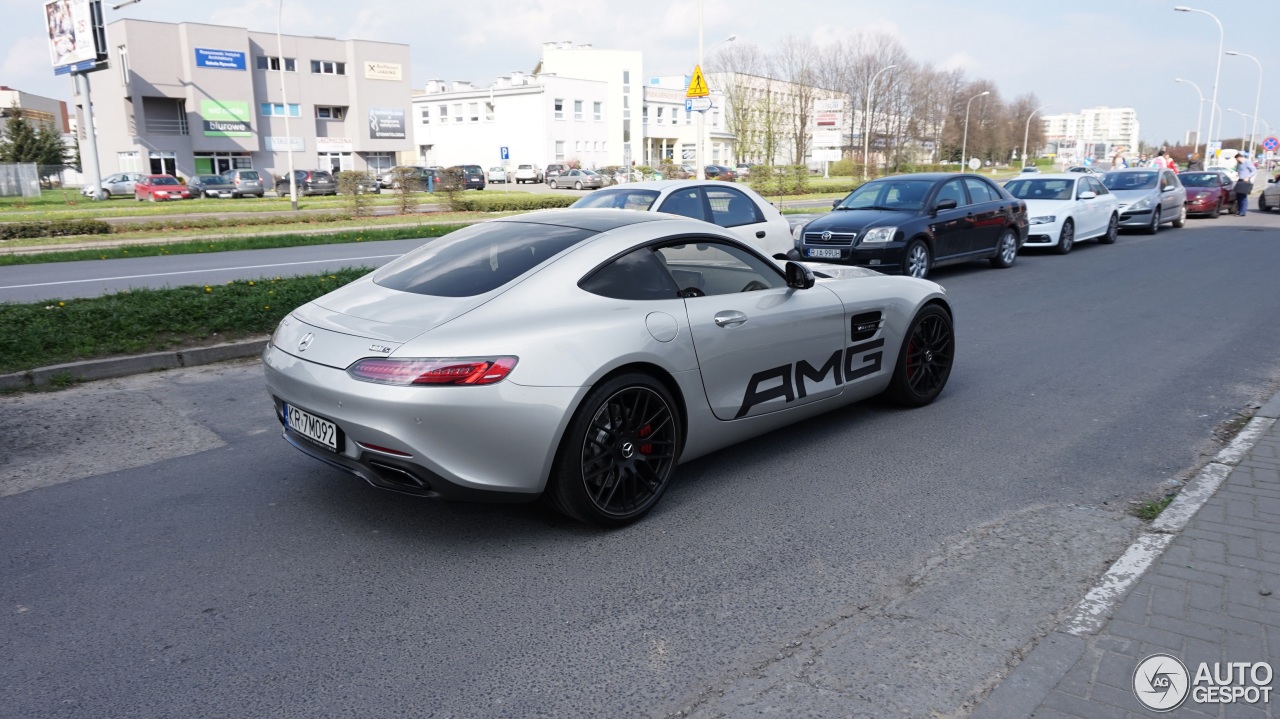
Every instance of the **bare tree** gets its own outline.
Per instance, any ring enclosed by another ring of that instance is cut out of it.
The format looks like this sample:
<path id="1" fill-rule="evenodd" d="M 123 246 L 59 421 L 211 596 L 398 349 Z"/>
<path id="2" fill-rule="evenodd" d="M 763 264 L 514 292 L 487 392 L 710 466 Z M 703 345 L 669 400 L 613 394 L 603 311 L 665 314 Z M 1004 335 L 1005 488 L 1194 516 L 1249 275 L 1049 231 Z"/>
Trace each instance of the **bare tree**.
<path id="1" fill-rule="evenodd" d="M 817 86 L 818 74 L 817 48 L 811 40 L 788 35 L 783 41 L 775 53 L 775 66 L 782 80 L 786 83 L 784 102 L 789 121 L 788 126 L 792 148 L 791 164 L 803 164 L 808 153 L 812 130 L 814 101 L 824 94 Z"/>

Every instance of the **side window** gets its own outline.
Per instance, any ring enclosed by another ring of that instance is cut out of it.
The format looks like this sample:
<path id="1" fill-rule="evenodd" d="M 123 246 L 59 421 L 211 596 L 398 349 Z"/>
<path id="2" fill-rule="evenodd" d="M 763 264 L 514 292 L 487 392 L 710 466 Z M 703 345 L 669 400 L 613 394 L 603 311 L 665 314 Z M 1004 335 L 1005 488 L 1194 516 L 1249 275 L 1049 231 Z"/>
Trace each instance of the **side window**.
<path id="1" fill-rule="evenodd" d="M 630 253 L 616 259 L 594 272 L 582 281 L 579 286 L 587 292 L 616 299 L 637 300 L 679 299 L 678 288 L 662 262 L 650 249 L 645 248 Z"/>
<path id="2" fill-rule="evenodd" d="M 934 201 L 935 205 L 946 199 L 954 199 L 958 208 L 969 204 L 960 178 L 955 178 L 944 183 Z"/>
<path id="3" fill-rule="evenodd" d="M 964 181 L 974 204 L 979 204 L 998 200 L 1000 198 L 994 194 L 983 180 L 976 178 L 965 178 Z"/>
<path id="4" fill-rule="evenodd" d="M 1109 194 L 1109 190 L 1098 180 L 1092 177 L 1087 177 L 1086 181 L 1089 189 L 1099 196 Z"/>
<path id="5" fill-rule="evenodd" d="M 681 295 L 685 297 L 712 296 L 786 287 L 785 280 L 777 268 L 742 249 L 722 242 L 695 242 L 665 245 L 655 251 L 679 286 Z"/>
<path id="6" fill-rule="evenodd" d="M 712 216 L 712 221 L 718 225 L 726 228 L 762 222 L 764 218 L 763 214 L 753 201 L 738 190 L 726 188 L 707 188 L 705 192 Z"/>
<path id="7" fill-rule="evenodd" d="M 1178 183 L 1173 173 L 1164 170 L 1161 174 L 1161 183 L 1163 188 L 1177 187 Z"/>
<path id="8" fill-rule="evenodd" d="M 673 193 L 664 200 L 658 211 L 679 215 L 701 220 L 707 220 L 705 213 L 701 193 L 697 187 L 679 190 Z"/>

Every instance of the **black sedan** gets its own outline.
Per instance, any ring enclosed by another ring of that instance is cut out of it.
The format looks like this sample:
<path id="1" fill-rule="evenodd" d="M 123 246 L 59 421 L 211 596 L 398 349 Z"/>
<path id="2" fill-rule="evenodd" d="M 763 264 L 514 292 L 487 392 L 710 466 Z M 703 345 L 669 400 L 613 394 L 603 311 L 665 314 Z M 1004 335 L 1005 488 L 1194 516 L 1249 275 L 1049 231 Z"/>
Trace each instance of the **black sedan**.
<path id="1" fill-rule="evenodd" d="M 337 195 L 337 185 L 332 174 L 328 171 L 318 170 L 311 171 L 297 170 L 294 173 L 296 189 L 299 196 L 321 195 Z M 276 190 L 278 196 L 283 197 L 290 195 L 290 183 L 288 174 L 277 179 Z"/>
<path id="2" fill-rule="evenodd" d="M 986 258 L 996 267 L 1010 267 L 1027 237 L 1028 223 L 1026 204 L 986 178 L 974 174 L 923 173 L 884 178 L 868 182 L 833 204 L 833 211 L 795 230 L 798 259 L 860 266 L 887 273 L 900 273 L 924 279 L 935 266 Z"/>
<path id="3" fill-rule="evenodd" d="M 233 198 L 236 193 L 236 186 L 221 175 L 195 175 L 188 183 L 188 187 L 193 197 L 199 197 L 210 198 L 214 197 Z"/>

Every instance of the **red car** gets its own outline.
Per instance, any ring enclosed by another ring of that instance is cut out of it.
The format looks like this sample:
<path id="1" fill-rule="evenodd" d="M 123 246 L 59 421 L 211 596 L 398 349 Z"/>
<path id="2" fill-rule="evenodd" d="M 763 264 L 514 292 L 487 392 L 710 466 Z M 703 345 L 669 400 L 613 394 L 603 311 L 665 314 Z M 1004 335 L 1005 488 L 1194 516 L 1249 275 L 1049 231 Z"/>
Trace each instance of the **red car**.
<path id="1" fill-rule="evenodd" d="M 730 181 L 736 181 L 737 175 L 735 170 L 726 166 L 716 165 L 707 165 L 704 169 L 704 174 L 707 179 L 716 179 Z"/>
<path id="2" fill-rule="evenodd" d="M 189 199 L 191 195 L 189 189 L 174 177 L 166 174 L 157 174 L 155 175 L 145 175 L 135 183 L 135 199 L 140 202 L 147 199 L 153 202 L 164 200 Z"/>
<path id="3" fill-rule="evenodd" d="M 1185 188 L 1187 195 L 1186 210 L 1188 215 L 1206 215 L 1217 218 L 1223 212 L 1236 213 L 1236 199 L 1233 189 L 1234 184 L 1227 174 L 1217 171 L 1193 171 L 1180 173 L 1178 177 Z"/>

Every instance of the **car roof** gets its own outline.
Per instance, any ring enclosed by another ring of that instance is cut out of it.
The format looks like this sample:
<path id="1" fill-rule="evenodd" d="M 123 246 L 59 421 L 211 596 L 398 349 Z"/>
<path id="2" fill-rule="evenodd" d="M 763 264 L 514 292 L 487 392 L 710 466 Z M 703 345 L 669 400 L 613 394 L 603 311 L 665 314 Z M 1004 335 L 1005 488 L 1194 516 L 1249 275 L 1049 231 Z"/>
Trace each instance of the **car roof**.
<path id="1" fill-rule="evenodd" d="M 908 179 L 923 180 L 938 180 L 951 179 L 968 175 L 975 177 L 983 177 L 972 173 L 929 172 L 931 173 L 911 173 L 895 175 L 879 178 L 871 181 Z M 982 179 L 990 179 L 985 177 Z"/>
<path id="2" fill-rule="evenodd" d="M 1128 168 L 1117 168 L 1109 171 L 1109 173 L 1126 173 L 1159 171 L 1164 168 L 1154 167 L 1132 167 Z"/>
<path id="3" fill-rule="evenodd" d="M 712 180 L 674 180 L 661 180 L 626 183 L 606 188 L 610 190 L 620 190 L 633 189 L 663 191 L 669 189 L 683 187 L 700 186 L 723 187 L 727 185 L 724 181 Z M 742 189 L 740 186 L 735 189 Z"/>
<path id="4" fill-rule="evenodd" d="M 515 216 L 490 220 L 492 222 L 521 222 L 571 227 L 603 233 L 628 225 L 674 219 L 676 216 L 622 209 L 596 209 L 562 209 L 541 211 Z"/>
<path id="5" fill-rule="evenodd" d="M 1016 176 L 1009 178 L 1010 181 L 1017 180 L 1029 180 L 1058 179 L 1077 180 L 1086 173 L 1073 173 L 1068 172 L 1064 173 L 1027 173 L 1030 174 L 1035 174 L 1035 178 Z"/>

